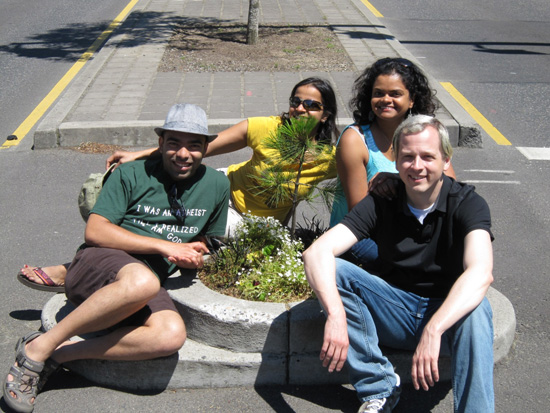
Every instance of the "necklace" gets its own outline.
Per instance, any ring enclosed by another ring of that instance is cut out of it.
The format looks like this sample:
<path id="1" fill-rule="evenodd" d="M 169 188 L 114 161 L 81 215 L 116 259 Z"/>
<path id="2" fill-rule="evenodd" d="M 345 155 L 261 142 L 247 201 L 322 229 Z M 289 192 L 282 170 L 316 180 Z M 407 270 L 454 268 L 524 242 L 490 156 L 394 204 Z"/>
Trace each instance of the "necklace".
<path id="1" fill-rule="evenodd" d="M 393 139 L 387 136 L 380 126 L 376 122 L 376 126 L 379 132 L 387 143 L 389 144 L 388 150 L 391 151 L 393 148 Z"/>

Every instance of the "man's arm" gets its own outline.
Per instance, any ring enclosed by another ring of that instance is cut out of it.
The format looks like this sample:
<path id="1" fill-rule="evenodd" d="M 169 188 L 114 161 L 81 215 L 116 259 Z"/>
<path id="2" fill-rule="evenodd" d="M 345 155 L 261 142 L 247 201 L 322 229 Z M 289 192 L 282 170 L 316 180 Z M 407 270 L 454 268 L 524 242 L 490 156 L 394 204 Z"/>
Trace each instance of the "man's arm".
<path id="1" fill-rule="evenodd" d="M 324 367 L 328 367 L 329 372 L 341 370 L 347 357 L 347 351 L 349 343 L 345 310 L 336 286 L 335 269 L 335 257 L 346 251 L 358 241 L 355 235 L 344 225 L 338 224 L 319 238 L 304 252 L 303 257 L 306 275 L 309 283 L 316 294 L 327 316 L 324 333 L 324 339 L 320 355 Z"/>
<path id="2" fill-rule="evenodd" d="M 100 215 L 92 213 L 88 220 L 85 231 L 85 243 L 90 246 L 118 249 L 133 254 L 158 254 L 166 258 L 171 262 L 183 268 L 194 268 L 201 267 L 203 263 L 202 254 L 208 252 L 207 247 L 201 242 L 183 243 L 179 244 L 168 241 L 135 234 L 110 222 L 108 219 Z"/>
<path id="3" fill-rule="evenodd" d="M 418 390 L 421 386 L 426 391 L 439 380 L 438 361 L 442 334 L 463 317 L 475 309 L 481 302 L 485 296 L 490 285 L 493 281 L 493 255 L 490 234 L 486 230 L 479 229 L 470 232 L 465 236 L 464 261 L 465 270 L 455 283 L 441 306 L 435 313 L 425 327 L 413 357 L 411 372 L 414 387 Z"/>

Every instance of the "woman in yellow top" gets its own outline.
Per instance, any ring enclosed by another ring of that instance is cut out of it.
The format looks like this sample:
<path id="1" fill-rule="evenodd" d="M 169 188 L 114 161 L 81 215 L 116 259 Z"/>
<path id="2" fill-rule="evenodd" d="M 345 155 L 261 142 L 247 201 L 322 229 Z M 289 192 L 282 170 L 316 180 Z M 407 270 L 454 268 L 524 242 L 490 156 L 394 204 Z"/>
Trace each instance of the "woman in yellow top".
<path id="1" fill-rule="evenodd" d="M 257 178 L 268 168 L 273 164 L 269 162 L 278 157 L 275 149 L 266 148 L 264 139 L 274 133 L 284 119 L 278 116 L 262 117 L 249 118 L 247 121 L 246 145 L 254 150 L 250 160 L 227 167 L 227 175 L 230 181 L 233 207 L 241 213 L 248 212 L 257 216 L 272 216 L 283 223 L 288 219 L 292 203 L 291 199 L 282 200 L 276 205 L 270 204 L 264 196 L 258 194 L 256 187 L 258 183 Z M 307 161 L 303 164 L 298 189 L 298 199 L 306 198 L 310 191 L 310 184 L 314 185 L 327 178 L 334 178 L 336 174 L 333 147 L 327 143 L 327 150 L 321 153 L 316 161 Z M 290 172 L 294 181 L 298 168 L 297 164 L 285 165 L 285 172 Z M 304 103 L 300 103 L 298 107 L 302 107 Z"/>
<path id="2" fill-rule="evenodd" d="M 311 77 L 298 82 L 291 91 L 289 102 L 289 110 L 279 116 L 249 118 L 219 133 L 217 138 L 210 142 L 205 157 L 233 152 L 249 146 L 253 151 L 253 155 L 248 161 L 228 167 L 227 174 L 231 184 L 231 193 L 234 210 L 241 214 L 248 213 L 259 216 L 272 216 L 282 222 L 287 222 L 293 201 L 289 200 L 274 207 L 267 206 L 262 196 L 258 196 L 253 177 L 258 176 L 268 167 L 267 161 L 271 158 L 273 149 L 266 148 L 265 142 L 280 124 L 301 116 L 312 117 L 319 121 L 314 131 L 315 142 L 326 144 L 329 149 L 315 161 L 307 161 L 303 166 L 300 182 L 314 185 L 323 180 L 336 177 L 335 151 L 333 144 L 338 134 L 336 126 L 337 106 L 334 91 L 329 82 L 321 78 Z M 48 267 L 32 267 L 25 265 L 18 278 L 28 287 L 51 290 L 44 284 L 51 284 L 52 288 L 58 288 L 63 282 L 66 269 L 63 265 Z M 107 159 L 107 168 L 113 163 L 121 163 L 157 155 L 157 148 L 137 152 L 117 151 Z M 311 191 L 307 185 L 300 185 L 298 198 L 302 199 Z M 287 168 L 290 172 L 297 171 L 297 165 L 291 165 Z"/>

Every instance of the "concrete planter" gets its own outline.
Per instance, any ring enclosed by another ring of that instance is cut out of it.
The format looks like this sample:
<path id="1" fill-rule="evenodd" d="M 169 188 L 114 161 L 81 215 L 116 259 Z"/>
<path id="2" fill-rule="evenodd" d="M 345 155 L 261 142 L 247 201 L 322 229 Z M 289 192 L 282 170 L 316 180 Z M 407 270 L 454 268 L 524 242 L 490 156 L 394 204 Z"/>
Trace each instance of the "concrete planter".
<path id="1" fill-rule="evenodd" d="M 220 294 L 205 287 L 197 278 L 190 276 L 172 277 L 166 282 L 166 287 L 186 323 L 189 339 L 176 356 L 138 362 L 108 362 L 92 360 L 83 360 L 70 363 L 68 368 L 99 384 L 134 391 L 138 390 L 161 391 L 165 389 L 186 388 L 297 384 L 308 385 L 348 382 L 346 371 L 329 374 L 321 365 L 319 358 L 325 318 L 317 301 L 311 300 L 288 304 L 254 302 L 242 300 Z M 496 290 L 490 289 L 488 294 L 494 313 L 495 340 L 494 345 L 495 363 L 507 355 L 513 341 L 515 330 L 515 315 L 511 303 Z M 58 294 L 47 303 L 43 311 L 42 320 L 44 328 L 48 330 L 73 309 L 63 294 Z M 412 353 L 388 349 L 387 355 L 400 372 L 410 371 Z M 443 380 L 450 378 L 450 364 L 448 359 L 441 359 L 440 364 L 441 376 Z M 407 374 L 402 374 L 403 383 L 411 380 Z"/>

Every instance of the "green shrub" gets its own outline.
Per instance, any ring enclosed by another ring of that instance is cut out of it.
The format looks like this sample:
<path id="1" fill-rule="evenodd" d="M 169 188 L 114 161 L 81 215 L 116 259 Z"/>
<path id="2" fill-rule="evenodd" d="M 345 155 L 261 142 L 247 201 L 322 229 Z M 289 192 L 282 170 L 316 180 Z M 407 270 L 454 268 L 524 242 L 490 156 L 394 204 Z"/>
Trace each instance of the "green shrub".
<path id="1" fill-rule="evenodd" d="M 287 228 L 274 218 L 270 217 L 259 217 L 246 214 L 237 228 L 231 239 L 225 247 L 216 252 L 199 272 L 199 276 L 204 284 L 208 287 L 239 298 L 255 301 L 288 302 L 303 300 L 312 297 L 312 291 L 306 279 L 301 256 L 304 247 L 301 241 L 292 239 Z"/>

